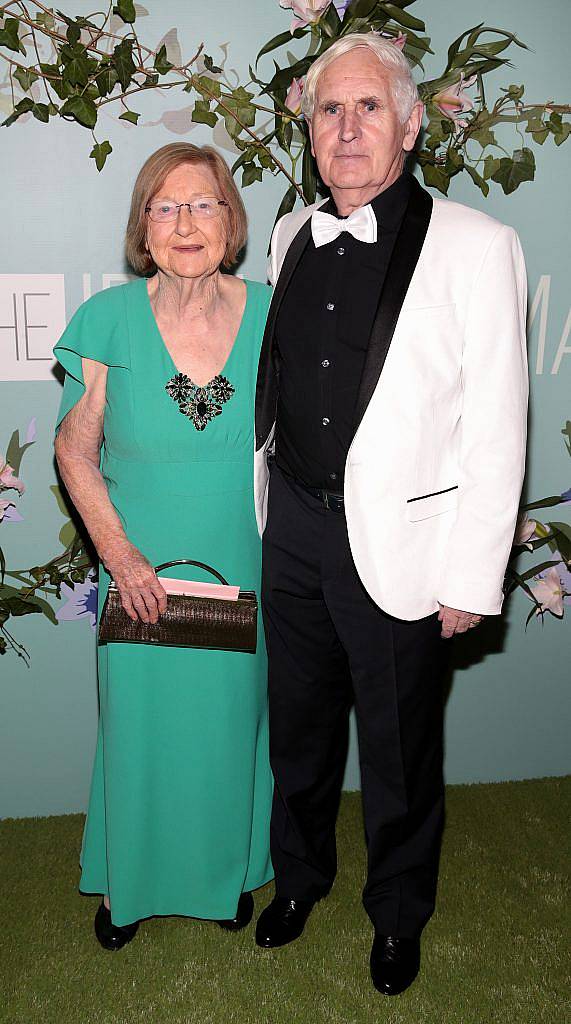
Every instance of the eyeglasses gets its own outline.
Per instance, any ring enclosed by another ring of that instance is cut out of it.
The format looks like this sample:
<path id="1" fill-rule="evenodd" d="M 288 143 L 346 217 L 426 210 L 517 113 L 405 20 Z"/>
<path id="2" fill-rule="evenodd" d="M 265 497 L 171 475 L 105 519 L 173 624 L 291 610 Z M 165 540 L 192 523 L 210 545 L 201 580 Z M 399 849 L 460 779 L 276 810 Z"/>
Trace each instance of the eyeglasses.
<path id="1" fill-rule="evenodd" d="M 214 197 L 200 197 L 188 203 L 177 204 L 170 200 L 165 200 L 152 202 L 145 208 L 145 212 L 149 214 L 151 220 L 161 223 L 170 222 L 177 220 L 181 207 L 187 207 L 191 215 L 197 219 L 215 219 L 221 214 L 221 208 L 230 205 L 224 200 L 220 200 Z"/>

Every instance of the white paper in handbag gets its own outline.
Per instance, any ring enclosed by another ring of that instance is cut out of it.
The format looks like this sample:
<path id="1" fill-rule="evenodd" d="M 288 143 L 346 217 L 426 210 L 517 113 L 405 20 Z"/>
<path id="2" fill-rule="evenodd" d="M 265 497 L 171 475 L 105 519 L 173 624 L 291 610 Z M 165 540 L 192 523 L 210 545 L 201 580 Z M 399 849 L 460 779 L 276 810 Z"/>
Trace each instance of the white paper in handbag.
<path id="1" fill-rule="evenodd" d="M 161 584 L 164 588 L 167 594 L 201 597 L 207 597 L 216 599 L 233 600 L 237 600 L 239 596 L 240 587 L 227 585 L 182 580 L 160 576 L 158 578 Z"/>

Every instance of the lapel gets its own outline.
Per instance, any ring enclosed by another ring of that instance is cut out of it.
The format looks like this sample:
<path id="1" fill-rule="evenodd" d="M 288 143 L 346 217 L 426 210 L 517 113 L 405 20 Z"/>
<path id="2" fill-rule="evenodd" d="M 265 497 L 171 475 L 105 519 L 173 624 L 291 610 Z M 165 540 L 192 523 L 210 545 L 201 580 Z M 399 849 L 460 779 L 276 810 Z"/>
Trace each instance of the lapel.
<path id="1" fill-rule="evenodd" d="M 262 343 L 257 379 L 255 408 L 256 450 L 262 447 L 270 432 L 275 420 L 278 384 L 274 358 L 273 340 L 277 315 L 293 274 L 311 236 L 311 217 L 302 226 L 292 242 L 285 256 L 270 305 Z"/>
<path id="2" fill-rule="evenodd" d="M 396 240 L 373 325 L 356 404 L 354 430 L 355 434 L 377 386 L 382 371 L 406 294 L 422 249 L 432 214 L 432 197 L 412 178 L 410 197 L 400 230 Z"/>

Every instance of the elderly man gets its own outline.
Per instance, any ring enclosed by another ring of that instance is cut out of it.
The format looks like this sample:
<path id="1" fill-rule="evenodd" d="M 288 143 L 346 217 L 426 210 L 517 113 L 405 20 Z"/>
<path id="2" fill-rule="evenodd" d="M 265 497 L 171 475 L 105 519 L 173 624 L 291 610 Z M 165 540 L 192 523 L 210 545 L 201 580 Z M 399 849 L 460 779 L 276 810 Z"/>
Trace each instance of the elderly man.
<path id="1" fill-rule="evenodd" d="M 370 962 L 373 984 L 388 995 L 404 991 L 419 972 L 421 932 L 434 908 L 444 804 L 442 770 L 442 677 L 445 640 L 501 612 L 503 577 L 513 535 L 524 467 L 527 384 L 525 349 L 526 274 L 520 246 L 514 231 L 483 214 L 445 200 L 435 200 L 402 168 L 420 129 L 423 109 L 406 59 L 394 45 L 373 34 L 354 34 L 337 41 L 311 66 L 304 92 L 304 109 L 321 178 L 330 189 L 331 199 L 280 219 L 271 238 L 271 275 L 275 288 L 261 355 L 256 404 L 257 512 L 264 539 L 263 602 L 269 659 L 271 754 L 275 783 L 271 838 L 277 895 L 258 920 L 256 939 L 262 947 L 281 947 L 299 936 L 315 903 L 330 891 L 336 872 L 335 823 L 344 771 L 350 706 L 356 710 L 368 863 L 363 902 L 375 930 Z M 268 454 L 271 472 L 267 506 Z"/>

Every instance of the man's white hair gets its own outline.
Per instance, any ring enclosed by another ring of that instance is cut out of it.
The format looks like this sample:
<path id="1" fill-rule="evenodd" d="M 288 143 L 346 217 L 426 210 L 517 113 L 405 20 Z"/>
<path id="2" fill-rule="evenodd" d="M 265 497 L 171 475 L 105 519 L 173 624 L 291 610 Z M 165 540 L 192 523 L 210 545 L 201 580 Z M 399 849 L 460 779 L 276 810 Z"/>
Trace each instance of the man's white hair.
<path id="1" fill-rule="evenodd" d="M 367 33 L 350 33 L 333 43 L 311 66 L 306 76 L 302 97 L 302 111 L 307 120 L 312 118 L 314 110 L 318 81 L 323 71 L 337 58 L 359 47 L 366 47 L 372 51 L 390 74 L 391 91 L 401 123 L 405 123 L 409 118 L 415 103 L 419 102 L 418 90 L 413 78 L 410 65 L 406 57 L 395 44 L 373 32 Z"/>

